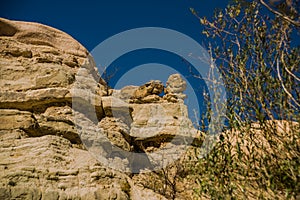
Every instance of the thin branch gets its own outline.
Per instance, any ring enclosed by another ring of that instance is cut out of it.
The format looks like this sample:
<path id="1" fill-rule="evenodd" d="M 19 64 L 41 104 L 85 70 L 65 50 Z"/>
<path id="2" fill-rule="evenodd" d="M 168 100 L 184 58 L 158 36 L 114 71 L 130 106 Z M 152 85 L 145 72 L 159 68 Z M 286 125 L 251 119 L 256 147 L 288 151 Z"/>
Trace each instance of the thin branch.
<path id="1" fill-rule="evenodd" d="M 291 93 L 287 90 L 285 86 L 281 76 L 280 73 L 279 65 L 279 61 L 277 58 L 277 71 L 278 77 L 281 83 L 281 85 L 284 90 L 289 97 L 293 100 L 296 105 L 300 107 L 300 104 L 296 101 L 298 100 L 295 100 Z"/>
<path id="2" fill-rule="evenodd" d="M 224 28 L 220 28 L 214 25 L 213 23 L 209 22 L 208 21 L 208 25 L 212 28 L 215 29 L 220 32 L 222 32 L 229 35 L 234 36 L 236 36 L 236 34 L 230 32 L 225 30 Z"/>
<path id="3" fill-rule="evenodd" d="M 300 27 L 300 22 L 293 20 L 287 16 L 273 9 L 267 4 L 262 0 L 259 0 L 261 4 L 263 4 L 268 10 L 277 15 L 278 15 L 292 24 L 298 27 Z"/>
<path id="4" fill-rule="evenodd" d="M 288 67 L 284 67 L 285 70 L 298 81 L 300 81 L 300 78 L 298 77 L 294 74 L 288 69 L 286 68 Z"/>

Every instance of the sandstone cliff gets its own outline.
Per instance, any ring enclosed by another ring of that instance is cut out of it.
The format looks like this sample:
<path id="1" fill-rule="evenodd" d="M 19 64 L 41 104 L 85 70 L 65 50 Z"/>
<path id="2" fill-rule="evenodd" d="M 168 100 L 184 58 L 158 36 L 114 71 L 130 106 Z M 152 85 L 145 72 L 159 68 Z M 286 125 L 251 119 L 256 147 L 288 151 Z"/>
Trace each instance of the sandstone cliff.
<path id="1" fill-rule="evenodd" d="M 99 76 L 93 60 L 85 48 L 70 36 L 56 29 L 41 24 L 0 19 L 0 127 L 0 168 L 0 199 L 165 199 L 161 195 L 136 184 L 134 180 L 127 176 L 132 172 L 137 172 L 148 169 L 152 164 L 163 161 L 159 155 L 152 152 L 168 144 L 170 149 L 177 145 L 183 138 L 191 139 L 189 132 L 194 128 L 188 118 L 187 109 L 183 102 L 182 92 L 185 88 L 185 82 L 176 75 L 177 83 L 171 78 L 164 97 L 159 96 L 165 86 L 159 81 L 151 81 L 142 86 L 127 87 L 121 90 L 111 91 L 112 95 L 107 94 L 106 84 Z M 85 148 L 97 151 L 104 144 L 95 142 L 98 138 L 90 133 L 80 132 L 76 127 L 73 113 L 77 111 L 77 116 L 83 113 L 83 117 L 87 124 L 91 123 L 113 143 L 113 149 L 105 150 L 104 155 L 109 154 L 110 162 L 121 167 L 128 175 L 103 165 Z M 97 121 L 79 109 L 85 104 L 76 100 L 79 105 L 74 111 L 74 92 L 77 96 L 83 97 L 87 92 L 93 95 L 91 105 L 95 110 Z M 138 160 L 119 159 L 118 152 L 130 152 L 143 153 L 144 157 L 134 157 Z M 185 130 L 180 130 L 184 123 Z M 84 146 L 91 141 L 91 146 Z M 149 166 L 145 166 L 144 162 L 148 162 Z M 133 165 L 138 166 L 134 170 Z M 178 137 L 175 142 L 174 137 Z"/>

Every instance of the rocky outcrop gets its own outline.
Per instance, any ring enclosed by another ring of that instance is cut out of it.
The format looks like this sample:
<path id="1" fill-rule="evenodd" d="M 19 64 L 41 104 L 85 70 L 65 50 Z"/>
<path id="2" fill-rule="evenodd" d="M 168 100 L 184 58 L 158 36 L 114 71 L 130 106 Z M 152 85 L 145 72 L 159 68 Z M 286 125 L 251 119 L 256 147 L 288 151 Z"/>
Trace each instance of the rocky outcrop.
<path id="1" fill-rule="evenodd" d="M 98 161 L 92 157 L 88 151 L 72 147 L 71 142 L 61 137 L 51 136 L 41 136 L 43 137 L 15 138 L 1 138 L 0 149 L 1 147 L 0 178 L 1 181 L 0 194 L 1 199 L 96 199 L 140 199 L 139 195 L 144 196 L 152 196 L 156 199 L 164 199 L 159 195 L 154 193 L 150 190 L 144 190 L 143 188 L 135 186 L 128 176 L 100 165 Z"/>
<path id="2" fill-rule="evenodd" d="M 0 108 L 6 108 L 23 110 L 42 113 L 50 106 L 55 105 L 71 105 L 72 97 L 70 90 L 75 82 L 75 77 L 79 69 L 83 72 L 97 76 L 97 70 L 92 63 L 92 58 L 89 57 L 87 50 L 70 36 L 58 30 L 44 25 L 27 22 L 18 22 L 1 19 L 0 45 L 1 65 L 0 71 L 1 75 L 0 89 Z M 100 87 L 95 90 L 101 94 Z M 6 29 L 13 30 L 8 32 Z M 101 115 L 100 109 L 98 114 Z"/>
<path id="3" fill-rule="evenodd" d="M 137 86 L 129 85 L 131 86 L 126 86 L 120 90 L 113 90 L 112 95 L 126 102 L 136 104 L 159 103 L 165 102 L 177 103 L 180 101 L 181 104 L 186 97 L 187 96 L 183 93 L 186 89 L 186 81 L 182 78 L 180 74 L 171 74 L 168 80 L 165 87 L 162 82 L 158 80 L 152 80 L 148 82 L 141 86 Z"/>
<path id="4" fill-rule="evenodd" d="M 136 170 L 144 170 L 143 166 L 147 167 L 162 160 L 161 155 L 152 153 L 170 144 L 170 148 L 182 143 L 183 139 L 192 139 L 190 132 L 192 125 L 187 115 L 187 107 L 181 102 L 164 100 L 162 93 L 164 89 L 163 83 L 159 81 L 150 81 L 141 86 L 127 86 L 119 91 L 115 90 L 112 96 L 108 95 L 106 83 L 99 77 L 95 63 L 85 48 L 70 36 L 56 29 L 36 23 L 13 21 L 0 18 L 0 147 L 0 199 L 165 199 L 163 196 L 137 184 L 130 176 L 112 169 L 114 165 L 120 165 L 124 171 L 133 169 L 134 165 L 143 165 Z M 110 165 L 102 164 L 91 152 L 106 156 L 109 160 Z M 129 152 L 138 154 L 128 157 Z M 181 90 L 175 94 L 183 94 Z M 81 130 L 93 130 L 92 132 Z"/>

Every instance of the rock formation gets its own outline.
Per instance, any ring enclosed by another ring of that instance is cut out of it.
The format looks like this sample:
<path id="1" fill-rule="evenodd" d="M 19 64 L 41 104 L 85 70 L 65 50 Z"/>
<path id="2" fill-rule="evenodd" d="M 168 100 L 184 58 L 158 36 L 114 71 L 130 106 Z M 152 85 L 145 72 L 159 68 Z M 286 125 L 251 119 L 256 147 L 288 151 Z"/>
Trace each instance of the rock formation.
<path id="1" fill-rule="evenodd" d="M 150 159 L 147 154 L 154 152 L 167 144 L 171 144 L 170 148 L 179 144 L 184 146 L 183 139 L 192 140 L 190 132 L 192 125 L 187 115 L 187 107 L 181 102 L 164 100 L 160 95 L 164 89 L 163 83 L 159 81 L 151 81 L 142 86 L 128 86 L 114 93 L 118 95 L 107 96 L 105 83 L 99 76 L 93 60 L 85 48 L 70 36 L 58 30 L 41 24 L 6 20 L 0 18 L 0 72 L 1 76 L 0 85 L 0 168 L 0 199 L 129 199 L 165 199 L 161 195 L 138 185 L 127 175 L 101 164 L 86 148 L 99 150 L 99 140 L 98 133 L 87 135 L 79 131 L 77 122 L 73 114 L 77 112 L 83 116 L 84 123 L 96 126 L 98 131 L 104 134 L 108 142 L 112 144 L 112 149 L 104 149 L 102 153 L 111 159 L 112 164 L 124 165 L 122 169 L 130 169 L 134 162 L 159 162 L 160 157 L 153 154 Z M 128 161 L 126 157 L 122 160 L 123 155 L 118 149 L 127 152 L 143 152 L 142 156 L 137 156 Z M 177 94 L 184 92 L 185 87 L 178 91 L 168 90 L 170 94 L 175 92 Z M 170 79 L 170 88 L 178 87 Z M 89 108 L 95 111 L 95 116 L 87 112 Z M 91 107 L 86 107 L 87 101 Z"/>
<path id="2" fill-rule="evenodd" d="M 167 86 L 165 89 L 165 94 L 166 94 L 164 98 L 168 100 L 169 101 L 175 102 L 179 99 L 180 100 L 182 100 L 186 98 L 186 96 L 187 95 L 183 94 L 183 90 L 184 92 L 186 88 L 186 81 L 179 75 L 181 74 L 174 74 L 170 76 L 167 81 Z"/>
<path id="3" fill-rule="evenodd" d="M 145 103 L 156 102 L 160 100 L 160 98 L 159 96 L 162 92 L 164 87 L 161 81 L 157 80 L 153 80 L 137 88 L 134 92 L 131 98 L 133 100 L 130 102 L 135 103 Z"/>

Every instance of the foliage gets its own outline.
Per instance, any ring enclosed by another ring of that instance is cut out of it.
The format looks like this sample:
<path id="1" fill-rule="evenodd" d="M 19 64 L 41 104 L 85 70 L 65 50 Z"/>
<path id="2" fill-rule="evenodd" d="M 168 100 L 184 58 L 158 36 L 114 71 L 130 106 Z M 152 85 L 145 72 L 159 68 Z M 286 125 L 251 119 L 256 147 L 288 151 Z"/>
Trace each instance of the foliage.
<path id="1" fill-rule="evenodd" d="M 264 2 L 265 1 L 235 1 L 223 10 L 216 11 L 215 16 L 211 21 L 204 17 L 200 18 L 193 9 L 192 11 L 199 19 L 201 24 L 205 26 L 204 34 L 213 41 L 208 48 L 222 75 L 229 95 L 227 106 L 228 131 L 222 134 L 218 143 L 208 157 L 197 160 L 197 165 L 192 165 L 191 169 L 194 177 L 198 182 L 198 186 L 195 190 L 199 196 L 208 196 L 213 199 L 226 198 L 238 199 L 243 198 L 261 198 L 265 199 L 282 198 L 296 198 L 300 193 L 300 158 L 300 130 L 299 126 L 300 118 L 299 112 L 300 106 L 300 76 L 300 61 L 299 56 L 300 50 L 299 46 L 293 47 L 292 35 L 299 31 L 298 22 L 299 14 L 292 6 L 277 10 Z"/>

